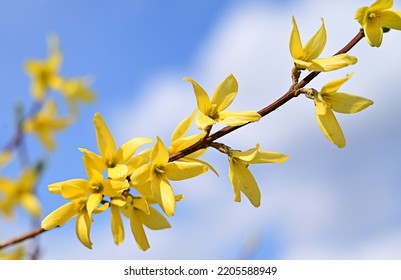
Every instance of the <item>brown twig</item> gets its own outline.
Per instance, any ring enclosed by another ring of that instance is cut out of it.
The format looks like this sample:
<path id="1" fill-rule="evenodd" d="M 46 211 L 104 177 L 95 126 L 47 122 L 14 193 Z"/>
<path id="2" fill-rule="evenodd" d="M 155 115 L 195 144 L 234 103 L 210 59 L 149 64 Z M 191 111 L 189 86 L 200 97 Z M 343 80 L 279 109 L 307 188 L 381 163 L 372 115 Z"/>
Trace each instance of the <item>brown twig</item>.
<path id="1" fill-rule="evenodd" d="M 300 94 L 298 90 L 302 88 L 321 73 L 314 70 L 299 82 L 291 86 L 289 90 L 285 94 L 269 105 L 258 111 L 259 114 L 263 117 L 274 111 L 293 98 L 298 96 Z M 227 126 L 223 128 L 211 135 L 190 146 L 179 152 L 175 153 L 170 156 L 169 161 L 175 161 L 196 151 L 211 146 L 214 141 L 248 124 L 248 123 L 241 126 Z M 0 250 L 10 245 L 18 243 L 30 238 L 32 238 L 46 231 L 39 227 L 27 233 L 0 243 Z M 355 37 L 345 46 L 334 55 L 348 52 L 351 49 L 365 36 L 362 28 Z"/>
<path id="2" fill-rule="evenodd" d="M 16 244 L 26 240 L 30 238 L 32 238 L 46 231 L 46 230 L 40 227 L 38 227 L 26 233 L 16 237 L 10 239 L 6 241 L 0 243 L 0 250 L 10 245 Z"/>

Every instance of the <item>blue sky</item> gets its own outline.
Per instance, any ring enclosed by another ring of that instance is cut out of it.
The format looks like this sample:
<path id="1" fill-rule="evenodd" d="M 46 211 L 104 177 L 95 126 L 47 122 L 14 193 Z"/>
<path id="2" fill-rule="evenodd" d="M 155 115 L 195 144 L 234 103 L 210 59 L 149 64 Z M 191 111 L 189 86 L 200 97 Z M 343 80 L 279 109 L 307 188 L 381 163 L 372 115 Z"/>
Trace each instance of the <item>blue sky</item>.
<path id="1" fill-rule="evenodd" d="M 80 121 L 58 135 L 58 150 L 47 156 L 48 166 L 39 186 L 39 195 L 43 202 L 46 214 L 63 204 L 64 200 L 47 192 L 46 184 L 85 176 L 77 146 L 97 151 L 92 120 L 94 112 L 100 111 L 119 144 L 135 136 L 154 137 L 159 134 L 167 142 L 176 124 L 191 113 L 195 106 L 195 99 L 189 84 L 181 79 L 187 76 L 194 78 L 210 93 L 231 72 L 239 80 L 240 90 L 232 108 L 236 110 L 260 109 L 285 92 L 290 82 L 291 61 L 288 49 L 288 40 L 291 29 L 291 16 L 295 14 L 304 42 L 320 27 L 320 16 L 325 19 L 329 40 L 323 55 L 329 56 L 355 35 L 359 27 L 353 19 L 355 9 L 371 2 L 339 0 L 335 3 L 307 0 L 300 6 L 290 1 L 170 1 L 68 1 L 43 1 L 16 1 L 0 4 L 0 33 L 3 39 L 0 47 L 1 117 L 0 126 L 4 132 L 0 136 L 0 144 L 5 143 L 12 131 L 13 106 L 17 101 L 29 106 L 28 94 L 29 80 L 22 70 L 25 59 L 46 57 L 46 35 L 53 33 L 58 34 L 65 59 L 61 71 L 66 76 L 94 75 L 95 81 L 93 87 L 99 96 L 97 102 L 89 106 L 82 106 Z M 92 231 L 93 251 L 83 247 L 76 238 L 73 221 L 40 237 L 44 259 L 218 259 L 248 258 L 275 259 L 352 259 L 401 258 L 401 241 L 400 170 L 399 166 L 401 133 L 398 86 L 400 32 L 392 31 L 386 35 L 381 49 L 372 49 L 364 40 L 350 53 L 360 58 L 357 65 L 318 77 L 312 86 L 318 89 L 326 82 L 353 72 L 355 76 L 341 89 L 375 100 L 374 106 L 358 114 L 337 116 L 347 138 L 347 146 L 341 150 L 329 143 L 320 132 L 315 121 L 312 101 L 298 97 L 259 123 L 242 129 L 222 139 L 230 146 L 240 149 L 248 149 L 260 142 L 262 149 L 282 152 L 290 156 L 288 163 L 277 165 L 251 166 L 262 193 L 262 206 L 256 209 L 244 198 L 242 203 L 233 203 L 233 193 L 227 177 L 227 161 L 213 150 L 205 156 L 221 174 L 218 179 L 211 173 L 184 183 L 175 183 L 176 191 L 184 193 L 186 199 L 178 205 L 176 215 L 171 219 L 172 229 L 156 232 L 147 231 L 152 249 L 144 253 L 137 249 L 127 226 L 125 243 L 117 247 L 112 243 L 108 215 L 97 216 Z M 11 236 L 25 231 L 28 218 L 22 212 L 12 224 L 0 220 L 0 236 Z M 36 139 L 28 138 L 32 160 L 43 152 Z M 6 168 L 3 172 L 13 173 L 13 168 Z M 395 7 L 401 9 L 400 3 L 396 1 Z"/>

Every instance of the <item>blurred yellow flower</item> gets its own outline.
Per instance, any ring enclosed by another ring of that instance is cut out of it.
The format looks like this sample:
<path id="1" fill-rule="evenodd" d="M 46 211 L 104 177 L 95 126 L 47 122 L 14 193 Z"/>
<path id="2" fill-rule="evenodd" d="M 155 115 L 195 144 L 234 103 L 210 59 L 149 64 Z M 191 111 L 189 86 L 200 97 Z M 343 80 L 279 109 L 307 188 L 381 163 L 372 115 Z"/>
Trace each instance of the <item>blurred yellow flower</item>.
<path id="1" fill-rule="evenodd" d="M 334 144 L 341 148 L 345 146 L 346 142 L 342 130 L 337 121 L 333 113 L 333 111 L 340 113 L 351 114 L 361 111 L 373 104 L 372 100 L 352 94 L 337 92 L 342 85 L 353 76 L 349 73 L 346 77 L 334 80 L 324 85 L 320 92 L 315 93 L 314 100 L 316 106 L 315 108 L 316 118 L 320 128 L 324 135 Z"/>
<path id="2" fill-rule="evenodd" d="M 58 73 L 62 60 L 62 55 L 59 49 L 58 39 L 52 36 L 48 41 L 49 56 L 48 56 L 47 60 L 28 60 L 25 64 L 25 69 L 29 76 L 31 76 L 31 91 L 34 99 L 39 101 L 44 99 L 46 92 L 50 89 L 55 89 L 59 83 L 61 78 Z"/>
<path id="3" fill-rule="evenodd" d="M 229 163 L 229 178 L 235 193 L 234 201 L 239 202 L 241 201 L 241 192 L 245 194 L 254 207 L 259 207 L 261 200 L 261 194 L 256 181 L 248 168 L 249 164 L 274 163 L 281 163 L 288 160 L 288 156 L 280 153 L 260 150 L 260 146 L 258 143 L 255 148 L 244 151 L 231 150 L 228 155 Z"/>
<path id="4" fill-rule="evenodd" d="M 70 120 L 67 118 L 63 118 L 57 117 L 57 112 L 56 103 L 52 101 L 48 101 L 43 105 L 43 109 L 30 118 L 24 120 L 22 126 L 23 131 L 26 133 L 33 133 L 37 135 L 46 149 L 49 150 L 55 150 L 54 132 L 61 130 L 65 128 L 70 124 Z"/>
<path id="5" fill-rule="evenodd" d="M 238 84 L 234 76 L 231 73 L 223 82 L 218 85 L 211 99 L 201 86 L 191 78 L 184 78 L 184 80 L 191 82 L 196 96 L 199 113 L 196 122 L 198 128 L 203 129 L 216 123 L 220 123 L 231 126 L 239 126 L 251 122 L 256 122 L 262 117 L 255 111 L 246 111 L 234 112 L 225 110 L 233 101 L 237 94 L 238 90 Z"/>
<path id="6" fill-rule="evenodd" d="M 358 9 L 355 14 L 355 18 L 360 24 L 363 27 L 365 36 L 369 44 L 374 47 L 380 47 L 382 42 L 383 32 L 383 27 L 394 29 L 401 30 L 401 12 L 397 10 L 391 8 L 393 5 L 393 0 L 377 0 L 369 7 L 365 6 Z"/>
<path id="7" fill-rule="evenodd" d="M 21 246 L 13 250 L 8 252 L 4 252 L 0 251 L 0 260 L 21 260 L 23 259 L 25 254 L 25 250 L 23 246 L 22 248 Z"/>
<path id="8" fill-rule="evenodd" d="M 310 71 L 332 71 L 357 63 L 357 58 L 346 54 L 341 54 L 326 58 L 317 58 L 322 52 L 326 44 L 327 36 L 323 18 L 322 20 L 322 24 L 320 28 L 309 40 L 303 47 L 298 28 L 294 17 L 292 17 L 293 28 L 291 33 L 290 42 L 290 52 L 293 58 L 294 63 L 298 69 L 307 69 Z"/>
<path id="9" fill-rule="evenodd" d="M 23 170 L 18 180 L 14 180 L 4 177 L 0 177 L 0 192 L 3 193 L 3 197 L 0 203 L 0 211 L 4 213 L 6 217 L 12 218 L 13 216 L 14 209 L 17 205 L 21 205 L 25 210 L 36 218 L 40 217 L 42 211 L 40 203 L 37 197 L 34 192 L 37 181 L 37 173 L 32 168 L 28 168 Z"/>

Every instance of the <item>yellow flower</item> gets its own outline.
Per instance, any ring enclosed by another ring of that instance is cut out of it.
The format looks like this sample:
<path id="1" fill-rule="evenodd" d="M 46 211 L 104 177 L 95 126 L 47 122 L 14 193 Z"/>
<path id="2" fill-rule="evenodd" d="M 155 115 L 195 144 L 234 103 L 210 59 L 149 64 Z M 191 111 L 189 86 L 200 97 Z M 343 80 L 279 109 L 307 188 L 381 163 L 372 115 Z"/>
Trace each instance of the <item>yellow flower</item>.
<path id="1" fill-rule="evenodd" d="M 92 213 L 102 201 L 103 195 L 110 197 L 115 197 L 120 196 L 123 191 L 129 189 L 129 184 L 127 180 L 114 180 L 108 179 L 104 180 L 102 171 L 98 169 L 93 159 L 87 156 L 83 157 L 84 164 L 88 178 L 88 180 L 82 179 L 73 179 L 51 184 L 48 187 L 49 191 L 54 194 L 60 194 L 65 198 L 71 200 L 77 199 L 82 197 L 87 198 L 86 205 L 87 212 L 89 217 L 92 218 Z"/>
<path id="2" fill-rule="evenodd" d="M 48 42 L 49 54 L 48 58 L 44 61 L 38 60 L 28 60 L 25 65 L 25 69 L 27 73 L 31 76 L 32 81 L 31 86 L 32 95 L 35 100 L 42 100 L 45 96 L 47 90 L 51 89 L 55 89 L 60 80 L 60 77 L 58 73 L 62 60 L 62 55 L 59 49 L 58 42 L 56 38 L 50 38 Z"/>
<path id="3" fill-rule="evenodd" d="M 39 138 L 46 149 L 50 150 L 54 150 L 55 144 L 53 133 L 64 128 L 68 126 L 70 122 L 70 120 L 66 118 L 61 118 L 57 117 L 57 111 L 55 102 L 50 101 L 45 104 L 41 111 L 36 114 L 32 117 L 23 121 L 22 127 L 23 131 L 27 133 L 35 133 Z"/>
<path id="4" fill-rule="evenodd" d="M 234 201 L 239 202 L 241 201 L 241 191 L 245 194 L 254 207 L 260 207 L 261 193 L 255 180 L 248 168 L 248 164 L 275 163 L 281 163 L 287 161 L 288 156 L 280 153 L 261 150 L 258 143 L 256 147 L 243 152 L 234 150 L 229 151 L 229 178 L 235 193 Z"/>
<path id="5" fill-rule="evenodd" d="M 196 143 L 206 136 L 206 132 L 204 132 L 188 136 L 186 136 L 194 119 L 197 113 L 196 109 L 190 116 L 181 121 L 175 129 L 171 137 L 171 144 L 168 150 L 169 154 L 173 154 L 179 152 L 192 145 Z M 210 169 L 217 175 L 218 175 L 217 171 L 209 164 L 207 162 L 197 159 L 201 156 L 207 151 L 207 148 L 196 151 L 187 156 L 180 158 L 180 161 L 197 162 L 201 163 L 205 165 Z"/>
<path id="6" fill-rule="evenodd" d="M 292 17 L 293 28 L 290 39 L 290 51 L 294 62 L 297 68 L 302 69 L 307 69 L 310 71 L 332 71 L 357 63 L 357 58 L 346 54 L 341 54 L 326 58 L 317 58 L 322 52 L 326 44 L 326 39 L 327 39 L 325 27 L 323 19 L 322 20 L 322 24 L 320 28 L 309 40 L 303 47 L 298 28 L 294 17 Z"/>
<path id="7" fill-rule="evenodd" d="M 239 126 L 251 122 L 256 122 L 262 117 L 255 111 L 248 111 L 234 112 L 225 110 L 232 102 L 236 96 L 238 91 L 238 84 L 234 76 L 231 73 L 216 89 L 211 100 L 203 88 L 193 80 L 189 78 L 184 78 L 184 80 L 191 82 L 196 96 L 199 113 L 196 123 L 199 129 L 203 129 L 218 122 L 230 126 Z"/>
<path id="8" fill-rule="evenodd" d="M 382 27 L 388 27 L 386 28 L 401 30 L 401 12 L 397 10 L 390 9 L 393 5 L 393 0 L 377 0 L 369 7 L 365 6 L 358 9 L 355 14 L 355 18 L 360 24 L 363 27 L 365 36 L 369 44 L 374 47 L 378 47 L 382 44 L 383 31 Z"/>
<path id="9" fill-rule="evenodd" d="M 141 197 L 136 197 L 128 196 L 126 201 L 115 203 L 116 200 L 112 200 L 111 205 L 111 218 L 112 230 L 114 241 L 118 246 L 124 239 L 124 230 L 122 221 L 120 211 L 127 217 L 130 219 L 130 225 L 132 233 L 136 241 L 138 248 L 144 251 L 150 248 L 150 247 L 143 225 L 153 230 L 158 230 L 170 228 L 170 225 L 164 216 L 160 214 L 157 210 L 148 204 L 147 200 Z"/>
<path id="10" fill-rule="evenodd" d="M 351 114 L 359 112 L 373 104 L 373 101 L 366 98 L 351 94 L 337 92 L 342 85 L 353 76 L 350 74 L 343 78 L 334 80 L 326 84 L 322 87 L 321 91 L 316 93 L 314 97 L 316 118 L 320 128 L 325 136 L 334 144 L 341 148 L 345 146 L 346 142 L 342 131 L 332 111 L 340 113 Z"/>
<path id="11" fill-rule="evenodd" d="M 169 162 L 169 154 L 167 149 L 161 139 L 157 136 L 157 140 L 152 149 L 150 156 L 150 163 L 143 165 L 135 170 L 130 177 L 132 186 L 141 186 L 150 180 L 151 184 L 151 187 L 154 198 L 163 210 L 168 216 L 173 216 L 175 210 L 176 200 L 171 186 L 168 180 L 182 180 L 198 176 L 206 172 L 208 169 L 204 164 L 196 162 L 183 162 L 181 161 Z"/>
<path id="12" fill-rule="evenodd" d="M 78 149 L 89 157 L 95 162 L 99 169 L 107 169 L 109 177 L 113 179 L 125 178 L 128 174 L 129 169 L 125 163 L 127 163 L 138 148 L 144 144 L 152 142 L 152 139 L 148 138 L 138 137 L 132 139 L 123 144 L 117 151 L 117 148 L 114 139 L 100 113 L 96 113 L 94 117 L 94 124 L 95 126 L 97 143 L 100 156 L 86 149 L 80 148 Z"/>
<path id="13" fill-rule="evenodd" d="M 92 248 L 92 243 L 90 239 L 90 231 L 92 220 L 88 213 L 87 206 L 87 197 L 80 197 L 69 202 L 50 213 L 41 223 L 41 227 L 46 230 L 50 230 L 57 226 L 61 226 L 77 215 L 76 224 L 76 234 L 81 243 L 85 246 L 90 249 Z M 109 207 L 107 202 L 100 207 L 94 210 L 93 213 L 100 213 L 104 211 Z"/>
<path id="14" fill-rule="evenodd" d="M 37 173 L 32 168 L 28 168 L 23 170 L 18 180 L 12 180 L 4 177 L 0 177 L 0 192 L 3 192 L 4 196 L 2 201 L 0 203 L 0 210 L 8 217 L 12 217 L 14 208 L 19 203 L 26 211 L 38 219 L 41 214 L 41 206 L 39 201 L 34 192 L 35 187 L 37 182 Z"/>
<path id="15" fill-rule="evenodd" d="M 90 89 L 88 87 L 84 79 L 60 79 L 59 83 L 56 86 L 57 88 L 65 98 L 68 104 L 73 115 L 76 115 L 78 112 L 78 102 L 92 103 L 95 99 L 95 93 Z"/>

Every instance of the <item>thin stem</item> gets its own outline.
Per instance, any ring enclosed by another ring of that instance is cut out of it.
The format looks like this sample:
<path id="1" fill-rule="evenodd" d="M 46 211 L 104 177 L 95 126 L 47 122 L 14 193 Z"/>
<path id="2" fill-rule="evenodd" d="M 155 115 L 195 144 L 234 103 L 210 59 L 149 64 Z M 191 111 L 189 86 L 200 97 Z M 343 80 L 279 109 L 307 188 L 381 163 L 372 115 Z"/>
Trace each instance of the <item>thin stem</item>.
<path id="1" fill-rule="evenodd" d="M 309 74 L 303 79 L 299 82 L 291 86 L 290 88 L 285 94 L 269 105 L 259 110 L 258 113 L 263 117 L 267 115 L 282 106 L 287 102 L 300 94 L 298 90 L 302 88 L 320 74 L 320 72 L 314 71 Z M 170 156 L 169 161 L 175 161 L 196 151 L 211 146 L 214 141 L 240 128 L 250 123 L 248 123 L 241 126 L 227 126 L 223 128 L 206 138 L 202 139 L 198 142 L 190 146 L 179 152 L 175 153 Z M 10 245 L 18 243 L 30 238 L 34 237 L 46 231 L 39 227 L 27 233 L 22 235 L 0 243 L 0 250 Z M 364 36 L 362 28 L 355 37 L 345 46 L 339 51 L 336 54 L 346 53 L 356 45 Z"/>
<path id="2" fill-rule="evenodd" d="M 16 237 L 0 243 L 0 250 L 10 245 L 16 244 L 26 240 L 30 238 L 32 238 L 46 231 L 46 230 L 40 227 L 38 227 L 26 233 Z"/>

